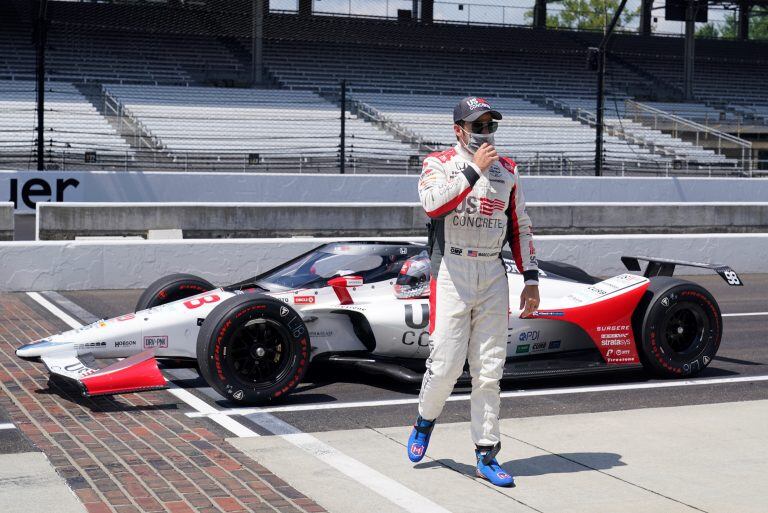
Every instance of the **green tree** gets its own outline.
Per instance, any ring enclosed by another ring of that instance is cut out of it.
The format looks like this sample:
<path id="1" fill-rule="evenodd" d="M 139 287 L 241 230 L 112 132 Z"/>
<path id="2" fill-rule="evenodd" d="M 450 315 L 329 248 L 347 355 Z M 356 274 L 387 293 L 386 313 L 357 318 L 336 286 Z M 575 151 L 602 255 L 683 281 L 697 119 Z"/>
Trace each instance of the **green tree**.
<path id="1" fill-rule="evenodd" d="M 738 20 L 737 13 L 733 12 L 726 15 L 722 23 L 717 24 L 713 22 L 709 22 L 696 30 L 696 37 L 718 37 L 726 39 L 736 39 L 738 31 Z M 768 39 L 768 7 L 754 7 L 751 12 L 749 31 L 749 39 L 762 40 Z"/>
<path id="2" fill-rule="evenodd" d="M 610 23 L 613 16 L 620 3 L 620 0 L 563 0 L 559 2 L 563 8 L 558 12 L 547 15 L 547 28 L 567 28 L 583 30 L 595 30 L 604 31 Z M 639 16 L 640 6 L 633 10 L 625 9 L 617 24 L 617 28 L 627 25 Z M 525 17 L 528 21 L 533 19 L 533 10 L 525 12 Z M 556 2 L 549 2 L 550 6 Z"/>

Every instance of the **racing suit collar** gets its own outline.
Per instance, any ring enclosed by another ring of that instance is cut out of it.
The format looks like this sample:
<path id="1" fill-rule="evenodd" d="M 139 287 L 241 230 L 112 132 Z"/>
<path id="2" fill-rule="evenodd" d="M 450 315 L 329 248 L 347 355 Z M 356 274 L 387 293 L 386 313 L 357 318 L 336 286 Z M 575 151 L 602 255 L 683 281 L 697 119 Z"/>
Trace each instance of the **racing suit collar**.
<path id="1" fill-rule="evenodd" d="M 468 151 L 464 147 L 460 142 L 456 142 L 455 149 L 458 155 L 467 160 L 472 163 L 474 157 L 473 154 Z"/>

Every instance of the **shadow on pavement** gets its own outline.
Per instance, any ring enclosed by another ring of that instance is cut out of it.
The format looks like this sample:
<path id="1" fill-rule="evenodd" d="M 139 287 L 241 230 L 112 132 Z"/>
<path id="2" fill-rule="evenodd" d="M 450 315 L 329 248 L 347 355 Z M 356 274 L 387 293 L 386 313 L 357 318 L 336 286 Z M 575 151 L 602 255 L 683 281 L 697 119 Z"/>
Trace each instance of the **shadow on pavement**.
<path id="1" fill-rule="evenodd" d="M 519 477 L 526 477 L 553 474 L 581 472 L 588 471 L 605 470 L 626 465 L 621 459 L 621 455 L 615 453 L 585 452 L 579 453 L 546 454 L 523 459 L 508 461 L 501 464 L 502 468 L 514 476 Z M 475 466 L 449 459 L 440 459 L 415 465 L 414 469 L 425 469 L 444 466 L 466 475 L 475 476 Z"/>

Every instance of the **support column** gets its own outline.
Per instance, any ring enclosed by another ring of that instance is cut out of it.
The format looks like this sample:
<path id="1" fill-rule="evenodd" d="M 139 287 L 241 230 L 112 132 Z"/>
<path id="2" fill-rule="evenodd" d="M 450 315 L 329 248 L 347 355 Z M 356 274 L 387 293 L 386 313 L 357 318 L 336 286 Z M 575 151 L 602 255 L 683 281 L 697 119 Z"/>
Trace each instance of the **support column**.
<path id="1" fill-rule="evenodd" d="M 684 51 L 684 81 L 683 91 L 686 100 L 693 100 L 693 95 L 695 47 L 695 5 L 694 0 L 687 0 L 686 11 Z"/>
<path id="2" fill-rule="evenodd" d="M 434 0 L 422 0 L 421 17 L 422 23 L 427 24 L 432 24 L 434 17 Z"/>
<path id="3" fill-rule="evenodd" d="M 312 0 L 299 0 L 298 7 L 298 14 L 301 16 L 312 16 Z"/>
<path id="4" fill-rule="evenodd" d="M 640 35 L 647 36 L 651 35 L 652 12 L 653 0 L 642 0 L 641 6 L 640 21 L 639 31 Z"/>
<path id="5" fill-rule="evenodd" d="M 749 39 L 749 16 L 751 7 L 749 3 L 742 1 L 739 5 L 738 17 L 737 38 L 741 40 L 745 41 Z"/>
<path id="6" fill-rule="evenodd" d="M 263 72 L 263 24 L 265 12 L 265 6 L 268 10 L 268 0 L 252 0 L 252 12 L 253 16 L 252 31 L 252 86 L 256 87 L 264 82 Z"/>
<path id="7" fill-rule="evenodd" d="M 547 10 L 547 0 L 536 0 L 534 7 L 533 16 L 533 26 L 537 28 L 546 28 Z"/>

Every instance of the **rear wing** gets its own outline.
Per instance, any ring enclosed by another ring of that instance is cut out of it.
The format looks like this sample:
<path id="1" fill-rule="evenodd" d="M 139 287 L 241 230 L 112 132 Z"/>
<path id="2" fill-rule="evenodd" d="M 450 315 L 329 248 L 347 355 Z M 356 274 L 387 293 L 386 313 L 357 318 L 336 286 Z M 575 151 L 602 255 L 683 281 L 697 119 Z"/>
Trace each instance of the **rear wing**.
<path id="1" fill-rule="evenodd" d="M 672 276 L 676 266 L 683 266 L 710 269 L 718 273 L 730 286 L 742 286 L 743 283 L 739 276 L 729 266 L 722 264 L 715 264 L 677 260 L 643 256 L 622 256 L 621 261 L 629 271 L 642 271 L 640 261 L 644 261 L 648 262 L 644 272 L 644 276 L 649 278 L 655 276 Z"/>

